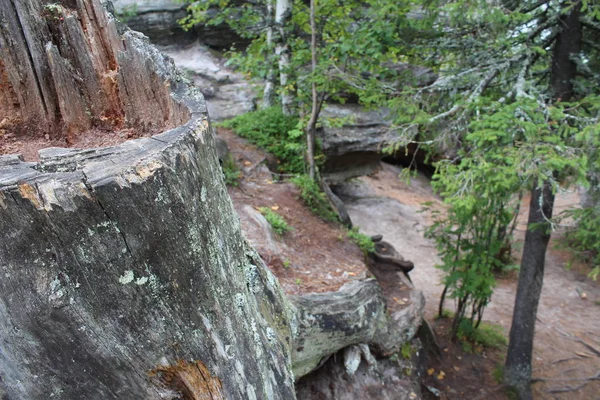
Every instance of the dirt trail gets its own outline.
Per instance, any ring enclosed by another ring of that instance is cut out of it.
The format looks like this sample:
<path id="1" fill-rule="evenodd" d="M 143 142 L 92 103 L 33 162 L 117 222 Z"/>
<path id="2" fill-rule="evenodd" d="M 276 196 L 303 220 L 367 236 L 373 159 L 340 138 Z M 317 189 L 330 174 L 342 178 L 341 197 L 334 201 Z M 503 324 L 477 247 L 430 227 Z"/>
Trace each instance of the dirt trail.
<path id="1" fill-rule="evenodd" d="M 537 382 L 533 386 L 536 399 L 563 399 L 576 400 L 600 399 L 600 380 L 582 380 L 600 372 L 600 304 L 600 285 L 577 272 L 565 270 L 566 256 L 551 245 L 547 257 L 543 291 L 539 307 L 534 348 L 534 378 L 549 378 L 555 381 Z M 385 240 L 390 241 L 405 258 L 413 261 L 416 267 L 411 276 L 417 288 L 424 291 L 427 300 L 426 315 L 430 318 L 434 316 L 442 289 L 440 284 L 441 272 L 434 267 L 439 261 L 433 241 L 423 238 L 423 232 L 431 221 L 427 213 L 418 213 L 424 202 L 432 202 L 436 207 L 441 204 L 440 199 L 434 195 L 426 178 L 418 176 L 408 185 L 398 179 L 399 168 L 386 164 L 376 175 L 353 180 L 337 188 L 354 223 L 366 234 L 383 234 Z M 516 288 L 516 279 L 504 279 L 499 281 L 491 303 L 485 312 L 484 319 L 501 325 L 509 332 Z M 578 200 L 575 193 L 564 193 L 557 196 L 556 213 Z M 523 239 L 527 212 L 526 198 L 522 208 L 516 237 Z M 581 299 L 577 289 L 587 294 L 587 299 Z M 572 389 L 562 393 L 555 393 L 555 389 Z M 553 244 L 560 240 L 559 231 L 553 240 Z"/>

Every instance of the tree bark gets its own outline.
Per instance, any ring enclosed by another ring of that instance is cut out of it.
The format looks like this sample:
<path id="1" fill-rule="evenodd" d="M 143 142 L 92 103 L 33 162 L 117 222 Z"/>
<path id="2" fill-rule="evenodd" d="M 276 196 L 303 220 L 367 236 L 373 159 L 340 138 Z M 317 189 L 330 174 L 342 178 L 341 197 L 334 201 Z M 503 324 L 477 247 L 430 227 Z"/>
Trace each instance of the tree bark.
<path id="1" fill-rule="evenodd" d="M 526 233 L 518 285 L 504 373 L 504 382 L 516 390 L 520 400 L 532 399 L 531 384 L 533 342 L 537 310 L 542 288 L 546 250 L 551 234 L 551 224 L 549 220 L 552 216 L 554 200 L 552 182 L 548 179 L 532 189 L 528 222 L 528 229 Z M 576 65 L 572 58 L 578 55 L 581 48 L 582 30 L 580 19 L 581 2 L 574 2 L 570 12 L 560 17 L 558 25 L 560 29 L 553 52 L 550 81 L 554 102 L 569 101 L 573 95 L 573 85 L 576 74 Z"/>
<path id="2" fill-rule="evenodd" d="M 545 256 L 551 233 L 549 220 L 552 216 L 554 196 L 550 182 L 545 182 L 541 188 L 537 187 L 531 192 L 530 210 L 526 234 L 512 322 L 509 339 L 509 345 L 505 367 L 504 376 L 505 383 L 516 389 L 520 399 L 532 399 L 530 385 L 532 369 L 531 365 L 534 333 L 537 310 L 543 284 Z"/>
<path id="3" fill-rule="evenodd" d="M 264 108 L 272 107 L 274 105 L 275 91 L 275 70 L 273 66 L 273 58 L 274 54 L 273 49 L 273 32 L 274 28 L 273 19 L 273 0 L 267 0 L 266 5 L 267 17 L 266 15 L 267 27 L 267 58 L 269 65 L 269 67 L 265 81 L 265 87 L 263 93 L 263 99 L 262 104 Z"/>
<path id="4" fill-rule="evenodd" d="M 95 115 L 102 115 L 107 98 L 122 111 L 125 123 L 140 126 L 178 126 L 155 136 L 101 149 L 47 149 L 40 152 L 40 163 L 25 163 L 17 156 L 0 156 L 0 289 L 0 391 L 3 399 L 222 399 L 295 398 L 291 362 L 291 309 L 277 282 L 243 238 L 236 215 L 224 185 L 203 98 L 195 88 L 188 86 L 171 61 L 159 53 L 139 34 L 118 26 L 97 0 L 68 2 L 42 7 L 37 0 L 15 2 L 2 0 L 2 61 L 15 97 L 23 125 L 36 124 L 28 106 L 39 111 L 40 122 L 56 121 L 80 130 L 80 107 L 90 107 L 88 123 L 93 124 Z"/>
<path id="5" fill-rule="evenodd" d="M 291 0 L 276 0 L 275 23 L 278 32 L 277 36 L 275 52 L 279 59 L 279 68 L 281 92 L 281 104 L 284 115 L 293 115 L 293 96 L 289 87 L 290 81 L 289 75 L 290 71 L 291 52 L 287 39 L 286 26 L 290 20 L 292 15 L 292 4 Z"/>
<path id="6" fill-rule="evenodd" d="M 310 0 L 310 15 L 311 37 L 311 44 L 310 48 L 311 52 L 311 67 L 313 76 L 312 89 L 312 97 L 310 118 L 308 122 L 306 130 L 307 146 L 307 159 L 309 170 L 309 175 L 312 180 L 315 180 L 316 176 L 315 154 L 315 147 L 316 127 L 320 108 L 317 90 L 317 85 L 314 79 L 317 67 L 317 46 L 316 41 L 315 0 Z"/>

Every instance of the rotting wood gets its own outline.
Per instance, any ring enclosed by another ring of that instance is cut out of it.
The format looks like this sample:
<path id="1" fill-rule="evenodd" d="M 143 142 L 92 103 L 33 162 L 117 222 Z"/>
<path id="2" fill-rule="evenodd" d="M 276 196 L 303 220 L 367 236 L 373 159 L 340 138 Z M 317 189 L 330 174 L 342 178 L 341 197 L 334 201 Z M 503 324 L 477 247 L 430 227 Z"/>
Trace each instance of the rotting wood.
<path id="1" fill-rule="evenodd" d="M 206 366 L 200 361 L 188 362 L 180 359 L 175 365 L 163 366 L 158 367 L 150 372 L 150 376 L 158 378 L 159 382 L 166 387 L 176 392 L 181 396 L 181 400 L 225 400 L 222 390 L 222 384 L 219 378 L 212 375 Z"/>

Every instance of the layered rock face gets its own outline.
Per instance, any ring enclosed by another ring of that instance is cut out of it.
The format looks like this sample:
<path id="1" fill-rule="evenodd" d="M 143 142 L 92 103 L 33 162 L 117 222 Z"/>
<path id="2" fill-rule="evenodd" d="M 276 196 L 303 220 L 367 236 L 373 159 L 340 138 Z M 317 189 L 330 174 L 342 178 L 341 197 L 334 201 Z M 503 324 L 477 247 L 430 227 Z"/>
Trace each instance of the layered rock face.
<path id="1" fill-rule="evenodd" d="M 178 22 L 187 15 L 187 7 L 191 4 L 178 0 L 113 0 L 115 12 L 131 29 L 142 32 L 150 38 L 153 43 L 161 45 L 190 43 L 197 40 L 215 49 L 230 49 L 233 44 L 240 46 L 246 45 L 248 40 L 244 40 L 225 24 L 207 27 L 203 24 L 199 24 L 186 32 Z M 208 10 L 209 18 L 216 16 L 218 10 Z"/>

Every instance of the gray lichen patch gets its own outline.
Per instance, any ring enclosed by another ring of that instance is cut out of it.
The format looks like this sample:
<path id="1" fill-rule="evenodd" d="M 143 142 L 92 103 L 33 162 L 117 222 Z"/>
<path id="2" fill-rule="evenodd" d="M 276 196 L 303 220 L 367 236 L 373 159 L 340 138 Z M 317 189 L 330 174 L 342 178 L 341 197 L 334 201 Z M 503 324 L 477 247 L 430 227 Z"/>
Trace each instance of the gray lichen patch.
<path id="1" fill-rule="evenodd" d="M 134 278 L 134 272 L 131 270 L 126 270 L 119 278 L 119 283 L 125 285 L 130 283 L 133 282 Z"/>

